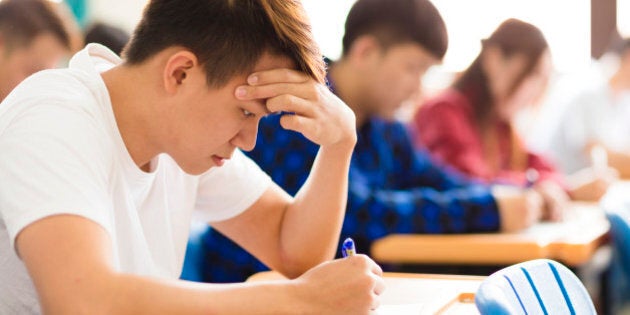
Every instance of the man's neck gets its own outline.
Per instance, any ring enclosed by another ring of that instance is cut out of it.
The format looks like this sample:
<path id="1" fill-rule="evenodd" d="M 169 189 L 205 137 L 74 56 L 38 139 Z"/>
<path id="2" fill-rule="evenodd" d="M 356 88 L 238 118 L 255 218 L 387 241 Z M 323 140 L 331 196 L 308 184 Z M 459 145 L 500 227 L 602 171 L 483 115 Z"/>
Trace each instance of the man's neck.
<path id="1" fill-rule="evenodd" d="M 346 103 L 355 113 L 357 126 L 362 126 L 369 117 L 367 111 L 366 113 L 363 97 L 366 94 L 362 87 L 361 83 L 364 78 L 360 78 L 356 71 L 350 63 L 342 58 L 342 59 L 332 65 L 329 71 L 329 77 L 333 84 L 336 95 Z"/>
<path id="2" fill-rule="evenodd" d="M 150 139 L 158 139 L 152 136 L 151 126 L 155 125 L 156 121 L 150 111 L 153 95 L 147 91 L 145 87 L 150 83 L 146 82 L 146 78 L 151 76 L 143 76 L 138 69 L 123 65 L 114 68 L 101 74 L 109 93 L 113 111 L 118 128 L 126 148 L 136 165 L 144 171 L 149 171 L 151 159 L 159 153 L 158 147 Z"/>

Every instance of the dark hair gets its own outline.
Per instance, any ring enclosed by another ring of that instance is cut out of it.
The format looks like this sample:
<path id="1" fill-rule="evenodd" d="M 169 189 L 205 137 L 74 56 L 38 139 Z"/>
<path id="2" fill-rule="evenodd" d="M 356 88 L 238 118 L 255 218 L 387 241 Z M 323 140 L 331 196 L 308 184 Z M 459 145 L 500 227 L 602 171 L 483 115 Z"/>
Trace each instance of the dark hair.
<path id="1" fill-rule="evenodd" d="M 508 19 L 501 24 L 491 35 L 490 37 L 482 41 L 482 50 L 473 62 L 454 83 L 454 87 L 466 96 L 470 100 L 474 110 L 478 124 L 483 124 L 493 110 L 495 104 L 490 93 L 489 83 L 482 67 L 482 56 L 488 47 L 498 47 L 505 56 L 512 56 L 517 54 L 525 56 L 527 62 L 523 72 L 517 78 L 511 87 L 508 93 L 513 93 L 526 77 L 534 70 L 542 55 L 548 48 L 548 44 L 543 34 L 538 28 L 531 24 L 515 19 Z"/>
<path id="2" fill-rule="evenodd" d="M 104 45 L 117 54 L 121 54 L 124 47 L 130 39 L 130 35 L 122 29 L 107 24 L 101 23 L 95 23 L 90 26 L 86 32 L 85 37 L 85 43 L 98 43 Z"/>
<path id="3" fill-rule="evenodd" d="M 13 48 L 26 46 L 39 35 L 46 33 L 51 33 L 65 48 L 70 49 L 70 39 L 62 19 L 57 10 L 49 1 L 43 0 L 4 0 L 0 2 L 0 31 L 6 43 L 10 49 Z"/>
<path id="4" fill-rule="evenodd" d="M 146 7 L 141 20 L 123 54 L 129 64 L 139 64 L 166 48 L 173 46 L 181 46 L 193 52 L 205 68 L 208 84 L 219 88 L 235 75 L 246 73 L 252 70 L 264 52 L 286 56 L 292 59 L 300 70 L 308 74 L 322 84 L 325 79 L 325 70 L 322 56 L 313 38 L 307 16 L 299 0 L 153 0 Z"/>
<path id="5" fill-rule="evenodd" d="M 433 4 L 427 0 L 358 0 L 352 7 L 347 17 L 345 25 L 345 33 L 342 41 L 343 47 L 343 55 L 347 54 L 353 42 L 359 37 L 365 35 L 374 35 L 385 48 L 405 42 L 415 42 L 424 48 L 437 58 L 441 60 L 445 54 L 448 46 L 448 37 L 445 24 L 440 14 Z"/>

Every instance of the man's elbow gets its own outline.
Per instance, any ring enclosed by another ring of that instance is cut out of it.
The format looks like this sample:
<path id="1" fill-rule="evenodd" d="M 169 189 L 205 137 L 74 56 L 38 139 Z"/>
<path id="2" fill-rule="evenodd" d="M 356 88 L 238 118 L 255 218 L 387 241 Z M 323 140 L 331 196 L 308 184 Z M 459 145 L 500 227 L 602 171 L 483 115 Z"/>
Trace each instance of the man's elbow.
<path id="1" fill-rule="evenodd" d="M 285 257 L 283 260 L 282 270 L 279 271 L 291 280 L 300 276 L 307 271 L 320 264 L 333 259 L 334 255 L 333 253 L 327 254 L 315 255 L 297 255 L 300 257 Z"/>

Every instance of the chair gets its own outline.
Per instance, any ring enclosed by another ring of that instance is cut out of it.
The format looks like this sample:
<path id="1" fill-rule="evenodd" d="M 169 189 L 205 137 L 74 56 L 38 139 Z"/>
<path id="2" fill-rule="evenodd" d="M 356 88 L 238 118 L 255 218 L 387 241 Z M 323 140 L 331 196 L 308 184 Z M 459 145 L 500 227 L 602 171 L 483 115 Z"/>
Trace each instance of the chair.
<path id="1" fill-rule="evenodd" d="M 496 272 L 483 281 L 478 290 L 475 297 L 475 303 L 481 314 L 554 314 L 596 314 L 592 300 L 580 280 L 567 268 L 561 264 L 552 260 L 544 259 L 537 259 L 510 266 Z"/>

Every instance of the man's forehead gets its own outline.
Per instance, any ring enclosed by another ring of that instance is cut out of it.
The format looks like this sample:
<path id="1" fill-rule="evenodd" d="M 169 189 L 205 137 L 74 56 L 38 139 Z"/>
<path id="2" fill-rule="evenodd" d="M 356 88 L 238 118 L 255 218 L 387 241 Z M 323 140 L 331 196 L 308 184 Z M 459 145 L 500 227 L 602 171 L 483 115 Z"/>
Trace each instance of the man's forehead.
<path id="1" fill-rule="evenodd" d="M 281 68 L 296 69 L 296 66 L 292 59 L 285 55 L 273 54 L 267 52 L 262 54 L 258 61 L 256 63 L 252 72 L 256 72 L 275 69 Z"/>

